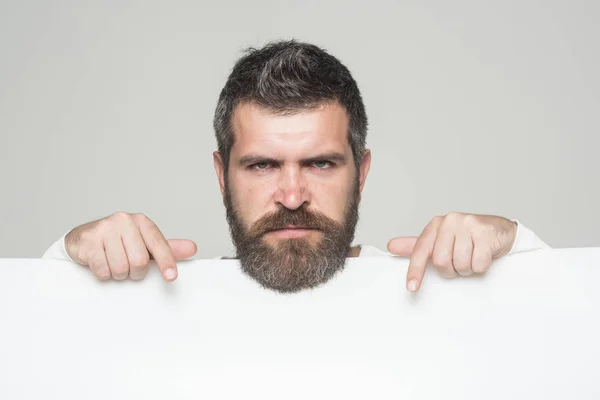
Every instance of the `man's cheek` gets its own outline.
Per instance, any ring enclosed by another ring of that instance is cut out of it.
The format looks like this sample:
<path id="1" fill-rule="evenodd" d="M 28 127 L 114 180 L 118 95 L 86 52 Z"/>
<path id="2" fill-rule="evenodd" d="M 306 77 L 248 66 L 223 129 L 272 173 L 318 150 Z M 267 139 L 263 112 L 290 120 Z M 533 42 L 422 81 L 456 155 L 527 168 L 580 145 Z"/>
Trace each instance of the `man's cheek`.
<path id="1" fill-rule="evenodd" d="M 262 216 L 261 212 L 255 207 L 251 207 L 253 206 L 247 202 L 241 202 L 240 206 L 238 209 L 238 214 L 240 219 L 243 224 L 246 231 L 249 232 L 254 225 Z"/>

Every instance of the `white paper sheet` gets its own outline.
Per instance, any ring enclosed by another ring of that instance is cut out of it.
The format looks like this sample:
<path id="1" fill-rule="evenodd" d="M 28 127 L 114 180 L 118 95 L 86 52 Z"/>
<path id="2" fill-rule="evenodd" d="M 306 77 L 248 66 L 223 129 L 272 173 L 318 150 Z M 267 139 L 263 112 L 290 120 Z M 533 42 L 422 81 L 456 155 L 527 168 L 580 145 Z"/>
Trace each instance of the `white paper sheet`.
<path id="1" fill-rule="evenodd" d="M 154 267 L 144 281 L 98 282 L 86 268 L 66 262 L 18 259 L 0 259 L 0 399 L 389 399 L 600 399 L 600 248 L 545 250 L 513 255 L 495 261 L 485 276 L 446 280 L 430 269 L 418 294 L 405 291 L 406 258 L 353 258 L 336 278 L 320 288 L 287 296 L 263 289 L 240 271 L 236 261 L 194 260 L 179 263 L 179 280 L 165 284 Z"/>

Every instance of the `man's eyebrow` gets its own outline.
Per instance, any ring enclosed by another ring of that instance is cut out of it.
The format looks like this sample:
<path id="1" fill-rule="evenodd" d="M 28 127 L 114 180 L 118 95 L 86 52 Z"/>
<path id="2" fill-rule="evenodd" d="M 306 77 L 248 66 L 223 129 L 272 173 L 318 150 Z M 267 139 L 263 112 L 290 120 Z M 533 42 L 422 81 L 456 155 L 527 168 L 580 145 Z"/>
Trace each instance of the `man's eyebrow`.
<path id="1" fill-rule="evenodd" d="M 329 161 L 334 162 L 339 164 L 343 164 L 347 162 L 347 158 L 344 154 L 337 152 L 327 152 L 310 157 L 302 160 L 301 163 L 311 163 L 319 161 Z M 239 159 L 239 165 L 250 165 L 260 163 L 280 163 L 283 162 L 272 157 L 265 156 L 258 154 L 249 154 L 244 156 Z"/>
<path id="2" fill-rule="evenodd" d="M 278 161 L 270 157 L 264 156 L 257 154 L 250 154 L 244 156 L 240 158 L 239 163 L 241 165 L 250 165 L 258 163 L 275 163 Z"/>
<path id="3" fill-rule="evenodd" d="M 334 163 L 342 164 L 346 163 L 347 159 L 345 155 L 341 153 L 337 152 L 329 152 L 305 159 L 304 158 L 303 162 L 308 163 L 319 161 L 327 161 L 336 162 Z"/>

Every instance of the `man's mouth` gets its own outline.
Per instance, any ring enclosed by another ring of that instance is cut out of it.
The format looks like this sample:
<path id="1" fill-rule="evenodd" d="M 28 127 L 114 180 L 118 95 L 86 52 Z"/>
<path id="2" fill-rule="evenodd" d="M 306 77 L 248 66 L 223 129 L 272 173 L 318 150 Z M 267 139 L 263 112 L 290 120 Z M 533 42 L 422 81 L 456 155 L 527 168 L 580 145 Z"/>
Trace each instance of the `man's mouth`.
<path id="1" fill-rule="evenodd" d="M 290 225 L 287 226 L 270 230 L 268 233 L 281 238 L 293 238 L 302 237 L 316 231 L 316 229 L 311 228 L 304 226 L 294 226 Z"/>

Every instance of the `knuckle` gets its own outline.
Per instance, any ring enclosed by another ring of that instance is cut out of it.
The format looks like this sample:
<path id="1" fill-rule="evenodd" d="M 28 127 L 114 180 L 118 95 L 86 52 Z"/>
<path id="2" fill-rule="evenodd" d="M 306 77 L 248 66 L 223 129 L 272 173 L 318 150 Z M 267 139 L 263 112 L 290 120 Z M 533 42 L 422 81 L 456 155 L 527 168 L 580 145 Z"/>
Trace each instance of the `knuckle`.
<path id="1" fill-rule="evenodd" d="M 82 246 L 77 249 L 76 256 L 79 260 L 83 260 L 84 262 L 87 260 L 91 260 L 87 262 L 89 263 L 91 268 L 91 263 L 94 257 L 94 253 L 97 251 L 91 250 L 91 247 L 86 246 Z"/>
<path id="2" fill-rule="evenodd" d="M 140 253 L 133 255 L 130 260 L 130 267 L 132 270 L 134 269 L 138 270 L 144 268 L 149 262 L 150 261 L 148 253 L 146 251 L 146 254 Z"/>
<path id="3" fill-rule="evenodd" d="M 153 221 L 146 215 L 142 213 L 137 213 L 136 216 L 136 218 L 143 222 L 147 223 L 148 224 L 153 224 Z"/>
<path id="4" fill-rule="evenodd" d="M 470 269 L 471 265 L 472 254 L 470 250 L 468 249 L 457 249 L 454 254 L 454 258 L 453 259 L 455 267 L 456 268 L 466 269 Z"/>
<path id="5" fill-rule="evenodd" d="M 448 219 L 453 220 L 457 220 L 461 218 L 463 218 L 464 214 L 459 212 L 453 211 L 446 214 L 445 218 Z"/>
<path id="6" fill-rule="evenodd" d="M 151 220 L 146 218 L 145 222 L 145 226 L 146 226 L 148 230 L 152 230 L 159 231 L 158 226 Z M 157 235 L 161 237 L 163 236 L 161 235 Z"/>
<path id="7" fill-rule="evenodd" d="M 492 235 L 496 236 L 496 232 L 497 233 L 495 228 L 493 225 L 485 224 L 480 224 L 480 234 L 483 236 L 487 237 L 491 235 Z"/>
<path id="8" fill-rule="evenodd" d="M 473 256 L 473 264 L 472 268 L 475 273 L 481 273 L 485 272 L 488 268 L 490 264 L 490 261 L 487 254 L 483 253 L 479 253 Z"/>
<path id="9" fill-rule="evenodd" d="M 159 232 L 161 231 L 154 231 L 157 233 L 149 235 L 149 243 L 150 248 L 155 249 L 160 249 L 162 254 L 167 247 L 168 249 L 168 244 L 166 238 Z"/>
<path id="10" fill-rule="evenodd" d="M 457 276 L 457 272 L 452 268 L 445 268 L 439 270 L 441 276 L 448 279 L 453 278 Z"/>
<path id="11" fill-rule="evenodd" d="M 472 269 L 473 269 L 473 272 L 478 273 L 482 273 L 486 272 L 489 266 L 487 262 L 483 261 L 478 261 L 480 262 L 475 262 Z"/>
<path id="12" fill-rule="evenodd" d="M 474 223 L 475 222 L 479 222 L 479 219 L 477 215 L 473 214 L 464 214 L 463 217 L 464 220 L 468 222 Z"/>
<path id="13" fill-rule="evenodd" d="M 437 268 L 449 268 L 450 266 L 450 258 L 445 255 L 438 254 L 434 254 L 432 257 L 432 261 L 433 265 Z"/>
<path id="14" fill-rule="evenodd" d="M 484 271 L 480 266 L 474 265 L 473 268 L 473 272 L 476 273 L 483 273 Z"/>
<path id="15" fill-rule="evenodd" d="M 89 267 L 93 274 L 100 280 L 107 280 L 111 278 L 111 274 L 109 268 L 101 263 L 97 261 L 94 261 L 90 262 Z"/>
<path id="16" fill-rule="evenodd" d="M 105 281 L 110 279 L 111 277 L 110 271 L 108 269 L 104 268 L 100 269 L 98 269 L 93 271 L 94 274 L 98 280 Z"/>
<path id="17" fill-rule="evenodd" d="M 135 281 L 139 281 L 145 278 L 145 273 L 131 273 L 130 276 L 131 279 Z"/>
<path id="18" fill-rule="evenodd" d="M 87 231 L 83 233 L 88 233 L 93 236 L 98 236 L 103 234 L 111 229 L 113 225 L 112 221 L 109 216 L 109 218 L 105 218 L 100 220 L 95 224 L 94 228 L 88 231 Z"/>
<path id="19" fill-rule="evenodd" d="M 156 233 L 160 233 L 160 231 L 155 223 L 151 220 L 147 218 L 143 218 L 137 222 L 140 232 L 148 237 L 152 239 L 152 244 L 156 244 L 157 240 L 160 240 L 162 235 Z"/>
<path id="20" fill-rule="evenodd" d="M 128 276 L 129 272 L 129 267 L 127 264 L 123 263 L 117 263 L 119 264 L 111 265 L 112 277 L 118 280 L 124 279 Z"/>
<path id="21" fill-rule="evenodd" d="M 445 218 L 445 216 L 440 216 L 438 215 L 433 218 L 431 222 L 435 224 L 437 224 L 443 222 Z"/>
<path id="22" fill-rule="evenodd" d="M 115 225 L 117 226 L 121 226 L 125 224 L 131 223 L 133 217 L 129 214 L 124 212 L 117 212 L 109 217 L 104 219 L 104 221 L 108 222 L 108 228 L 114 227 Z"/>
<path id="23" fill-rule="evenodd" d="M 131 217 L 129 213 L 118 211 L 110 216 L 109 218 L 116 220 L 127 220 Z"/>
<path id="24" fill-rule="evenodd" d="M 479 230 L 486 225 L 483 225 L 477 215 L 469 214 L 463 217 L 463 221 L 464 225 L 473 229 L 476 228 Z"/>
<path id="25" fill-rule="evenodd" d="M 150 220 L 145 214 L 141 213 L 135 213 L 131 215 L 131 218 L 135 221 L 139 223 L 143 223 Z"/>
<path id="26" fill-rule="evenodd" d="M 473 271 L 472 270 L 469 264 L 464 263 L 466 264 L 455 264 L 454 268 L 458 273 L 459 271 L 462 275 L 466 274 L 469 274 Z"/>
<path id="27" fill-rule="evenodd" d="M 434 217 L 424 228 L 421 236 L 429 234 L 431 234 L 436 231 L 443 222 L 443 219 L 440 219 L 440 217 Z"/>

